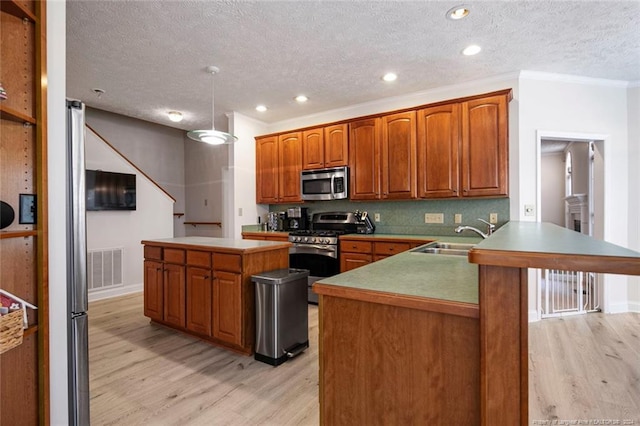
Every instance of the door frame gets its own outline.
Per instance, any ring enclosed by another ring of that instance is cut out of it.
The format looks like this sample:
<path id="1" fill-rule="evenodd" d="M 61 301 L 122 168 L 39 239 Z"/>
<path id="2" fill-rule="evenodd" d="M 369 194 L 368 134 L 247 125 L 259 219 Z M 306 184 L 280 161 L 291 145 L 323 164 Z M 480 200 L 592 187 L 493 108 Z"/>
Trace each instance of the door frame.
<path id="1" fill-rule="evenodd" d="M 542 184 L 541 168 L 542 140 L 557 140 L 583 142 L 594 142 L 596 152 L 601 158 L 601 164 L 593 174 L 601 178 L 600 185 L 594 185 L 592 192 L 598 201 L 590 200 L 590 204 L 593 203 L 595 216 L 593 220 L 592 237 L 604 240 L 606 223 L 605 216 L 607 201 L 605 190 L 607 178 L 605 156 L 606 148 L 609 144 L 610 136 L 607 134 L 538 130 L 536 132 L 536 198 L 535 221 L 541 223 L 542 207 L 542 196 L 541 192 Z M 542 273 L 541 269 L 536 269 L 534 282 L 536 287 L 536 313 L 529 312 L 529 321 L 536 321 L 541 320 L 542 302 L 541 285 Z M 600 298 L 603 311 L 607 310 L 608 283 L 605 275 L 600 277 Z M 590 190 L 592 185 L 590 181 Z"/>

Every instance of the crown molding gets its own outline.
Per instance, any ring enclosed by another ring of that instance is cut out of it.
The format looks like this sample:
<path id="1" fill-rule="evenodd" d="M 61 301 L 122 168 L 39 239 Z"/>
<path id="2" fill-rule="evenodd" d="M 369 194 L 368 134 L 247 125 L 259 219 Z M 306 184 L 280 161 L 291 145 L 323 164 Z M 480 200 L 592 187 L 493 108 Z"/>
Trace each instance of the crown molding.
<path id="1" fill-rule="evenodd" d="M 589 77 L 574 75 L 543 72 L 536 71 L 522 70 L 520 73 L 520 80 L 530 80 L 547 81 L 579 84 L 600 86 L 620 88 L 625 88 L 630 87 L 631 82 L 620 80 L 615 80 Z"/>

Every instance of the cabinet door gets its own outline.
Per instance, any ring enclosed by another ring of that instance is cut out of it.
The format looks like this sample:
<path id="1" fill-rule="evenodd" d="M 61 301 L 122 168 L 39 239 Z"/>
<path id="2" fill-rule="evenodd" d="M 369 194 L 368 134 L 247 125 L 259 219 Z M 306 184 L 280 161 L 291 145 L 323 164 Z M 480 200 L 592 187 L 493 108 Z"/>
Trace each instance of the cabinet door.
<path id="1" fill-rule="evenodd" d="M 362 120 L 350 123 L 349 150 L 350 182 L 350 199 L 355 200 L 370 200 L 380 198 L 380 118 Z"/>
<path id="2" fill-rule="evenodd" d="M 164 264 L 164 320 L 166 323 L 182 327 L 185 327 L 185 267 L 181 265 L 171 264 Z"/>
<path id="3" fill-rule="evenodd" d="M 303 132 L 302 142 L 303 160 L 303 169 L 307 170 L 310 169 L 316 169 L 323 168 L 325 164 L 324 133 L 323 128 L 317 128 Z"/>
<path id="4" fill-rule="evenodd" d="M 163 266 L 161 262 L 144 260 L 144 315 L 154 320 L 159 321 L 163 320 L 164 311 L 163 306 L 164 291 L 163 290 Z"/>
<path id="5" fill-rule="evenodd" d="M 240 326 L 242 317 L 241 282 L 241 275 L 235 273 L 219 271 L 215 271 L 214 291 L 213 298 L 214 309 L 213 336 L 216 338 L 229 343 L 239 345 L 241 344 L 241 328 Z"/>
<path id="6" fill-rule="evenodd" d="M 462 154 L 461 159 L 463 196 L 468 197 L 508 195 L 508 119 L 507 98 L 506 94 L 468 101 L 462 103 Z"/>
<path id="7" fill-rule="evenodd" d="M 290 202 L 297 202 L 302 201 L 301 197 L 300 180 L 302 165 L 302 145 L 301 140 L 302 136 L 299 131 L 294 133 L 279 135 L 279 170 L 278 174 L 279 180 L 279 193 L 278 201 L 287 203 Z"/>
<path id="8" fill-rule="evenodd" d="M 193 267 L 188 267 L 186 281 L 186 299 L 187 303 L 186 312 L 186 327 L 190 330 L 210 337 L 212 333 L 212 272 L 208 269 Z"/>
<path id="9" fill-rule="evenodd" d="M 423 109 L 418 112 L 418 135 L 417 146 L 418 168 L 418 196 L 424 198 L 447 198 L 459 196 L 459 132 L 460 124 L 459 115 L 460 105 L 456 103 Z"/>
<path id="10" fill-rule="evenodd" d="M 382 159 L 381 163 L 382 189 L 381 199 L 411 199 L 417 197 L 416 180 L 416 111 L 407 112 L 389 115 L 382 117 Z"/>
<path id="11" fill-rule="evenodd" d="M 324 166 L 328 168 L 331 167 L 338 167 L 348 165 L 348 128 L 347 124 L 342 124 L 338 125 L 335 125 L 324 128 Z"/>
<path id="12" fill-rule="evenodd" d="M 278 202 L 278 171 L 278 140 L 277 136 L 273 136 L 259 139 L 256 139 L 256 202 L 259 204 L 269 204 Z"/>
<path id="13" fill-rule="evenodd" d="M 345 272 L 372 263 L 374 257 L 370 254 L 354 253 L 343 253 L 340 257 L 340 272 Z"/>

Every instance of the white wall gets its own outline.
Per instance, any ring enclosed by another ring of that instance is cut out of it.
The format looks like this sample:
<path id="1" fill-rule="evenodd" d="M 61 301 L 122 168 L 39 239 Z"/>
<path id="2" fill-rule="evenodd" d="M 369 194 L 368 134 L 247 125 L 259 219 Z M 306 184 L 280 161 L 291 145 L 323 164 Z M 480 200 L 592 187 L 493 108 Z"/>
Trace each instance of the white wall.
<path id="1" fill-rule="evenodd" d="M 175 199 L 174 212 L 185 213 L 185 131 L 92 108 L 87 108 L 86 123 L 101 136 L 141 170 L 150 177 Z M 184 216 L 174 218 L 174 236 L 185 236 Z"/>
<path id="2" fill-rule="evenodd" d="M 541 182 L 542 186 L 541 215 L 542 222 L 548 222 L 565 227 L 565 159 L 565 154 L 561 152 L 546 154 L 541 155 Z"/>
<path id="3" fill-rule="evenodd" d="M 144 175 L 140 173 L 115 151 L 101 140 L 95 133 L 88 129 L 86 133 L 85 160 L 87 169 L 136 174 L 136 211 L 90 211 L 86 212 L 87 224 L 87 250 L 123 248 L 123 287 L 104 291 L 90 291 L 89 296 L 90 301 L 121 295 L 143 290 L 143 247 L 140 242 L 145 239 L 169 238 L 173 236 L 173 200 Z"/>
<path id="4" fill-rule="evenodd" d="M 268 205 L 256 205 L 255 144 L 254 137 L 266 133 L 267 124 L 234 112 L 229 118 L 229 129 L 238 138 L 238 142 L 229 150 L 229 166 L 231 178 L 233 182 L 232 188 L 226 197 L 225 204 L 228 208 L 224 215 L 225 238 L 241 238 L 242 225 L 256 224 L 258 216 L 264 217 L 268 210 Z"/>
<path id="5" fill-rule="evenodd" d="M 211 145 L 194 141 L 190 139 L 185 139 L 185 217 L 186 221 L 205 222 L 222 222 L 224 209 L 225 171 L 228 167 L 228 145 Z M 185 225 L 185 235 L 192 236 L 223 237 L 223 229 L 213 225 Z M 225 222 L 221 226 L 226 227 Z"/>
<path id="6" fill-rule="evenodd" d="M 636 82 L 635 86 L 628 89 L 628 118 L 629 154 L 628 158 L 629 170 L 629 224 L 628 228 L 629 242 L 629 248 L 640 251 L 640 82 Z M 630 309 L 636 312 L 640 312 L 640 277 L 631 277 L 630 282 L 628 296 Z"/>
<path id="7" fill-rule="evenodd" d="M 520 79 L 520 96 L 519 151 L 517 160 L 510 165 L 517 169 L 519 177 L 518 188 L 520 197 L 517 214 L 512 214 L 512 220 L 535 220 L 524 216 L 524 204 L 537 204 L 537 176 L 535 163 L 538 131 L 585 133 L 603 135 L 605 179 L 604 186 L 604 240 L 628 248 L 629 168 L 628 158 L 629 150 L 628 136 L 626 83 L 526 72 L 522 72 Z M 627 296 L 630 279 L 624 276 L 606 275 L 605 280 L 605 312 L 620 312 L 629 310 Z M 530 279 L 529 308 L 535 310 L 537 305 L 535 281 Z"/>

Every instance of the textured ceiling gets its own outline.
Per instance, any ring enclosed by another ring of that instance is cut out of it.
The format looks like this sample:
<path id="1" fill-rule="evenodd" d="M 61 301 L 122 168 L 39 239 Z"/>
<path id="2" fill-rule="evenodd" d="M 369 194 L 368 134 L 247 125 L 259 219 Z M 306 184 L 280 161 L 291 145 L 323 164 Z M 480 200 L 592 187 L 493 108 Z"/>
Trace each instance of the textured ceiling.
<path id="1" fill-rule="evenodd" d="M 235 111 L 268 123 L 370 101 L 523 70 L 549 72 L 628 81 L 640 81 L 640 0 L 631 1 L 417 1 L 87 1 L 67 0 L 67 96 L 85 101 L 89 106 L 178 128 L 211 128 L 211 75 L 204 70 L 209 65 L 217 65 L 221 72 L 215 76 L 216 129 L 226 130 L 225 112 Z M 471 14 L 460 22 L 445 19 L 445 11 L 461 3 L 470 4 Z M 459 54 L 468 44 L 479 44 L 484 50 L 471 58 Z M 182 111 L 186 118 L 177 125 L 165 117 L 168 110 Z M 393 84 L 383 83 L 379 77 L 391 69 L 400 75 Z M 292 98 L 302 92 L 311 100 L 300 106 Z M 254 111 L 257 104 L 268 105 L 266 114 Z M 101 88 L 107 92 L 98 98 L 91 89 Z"/>

